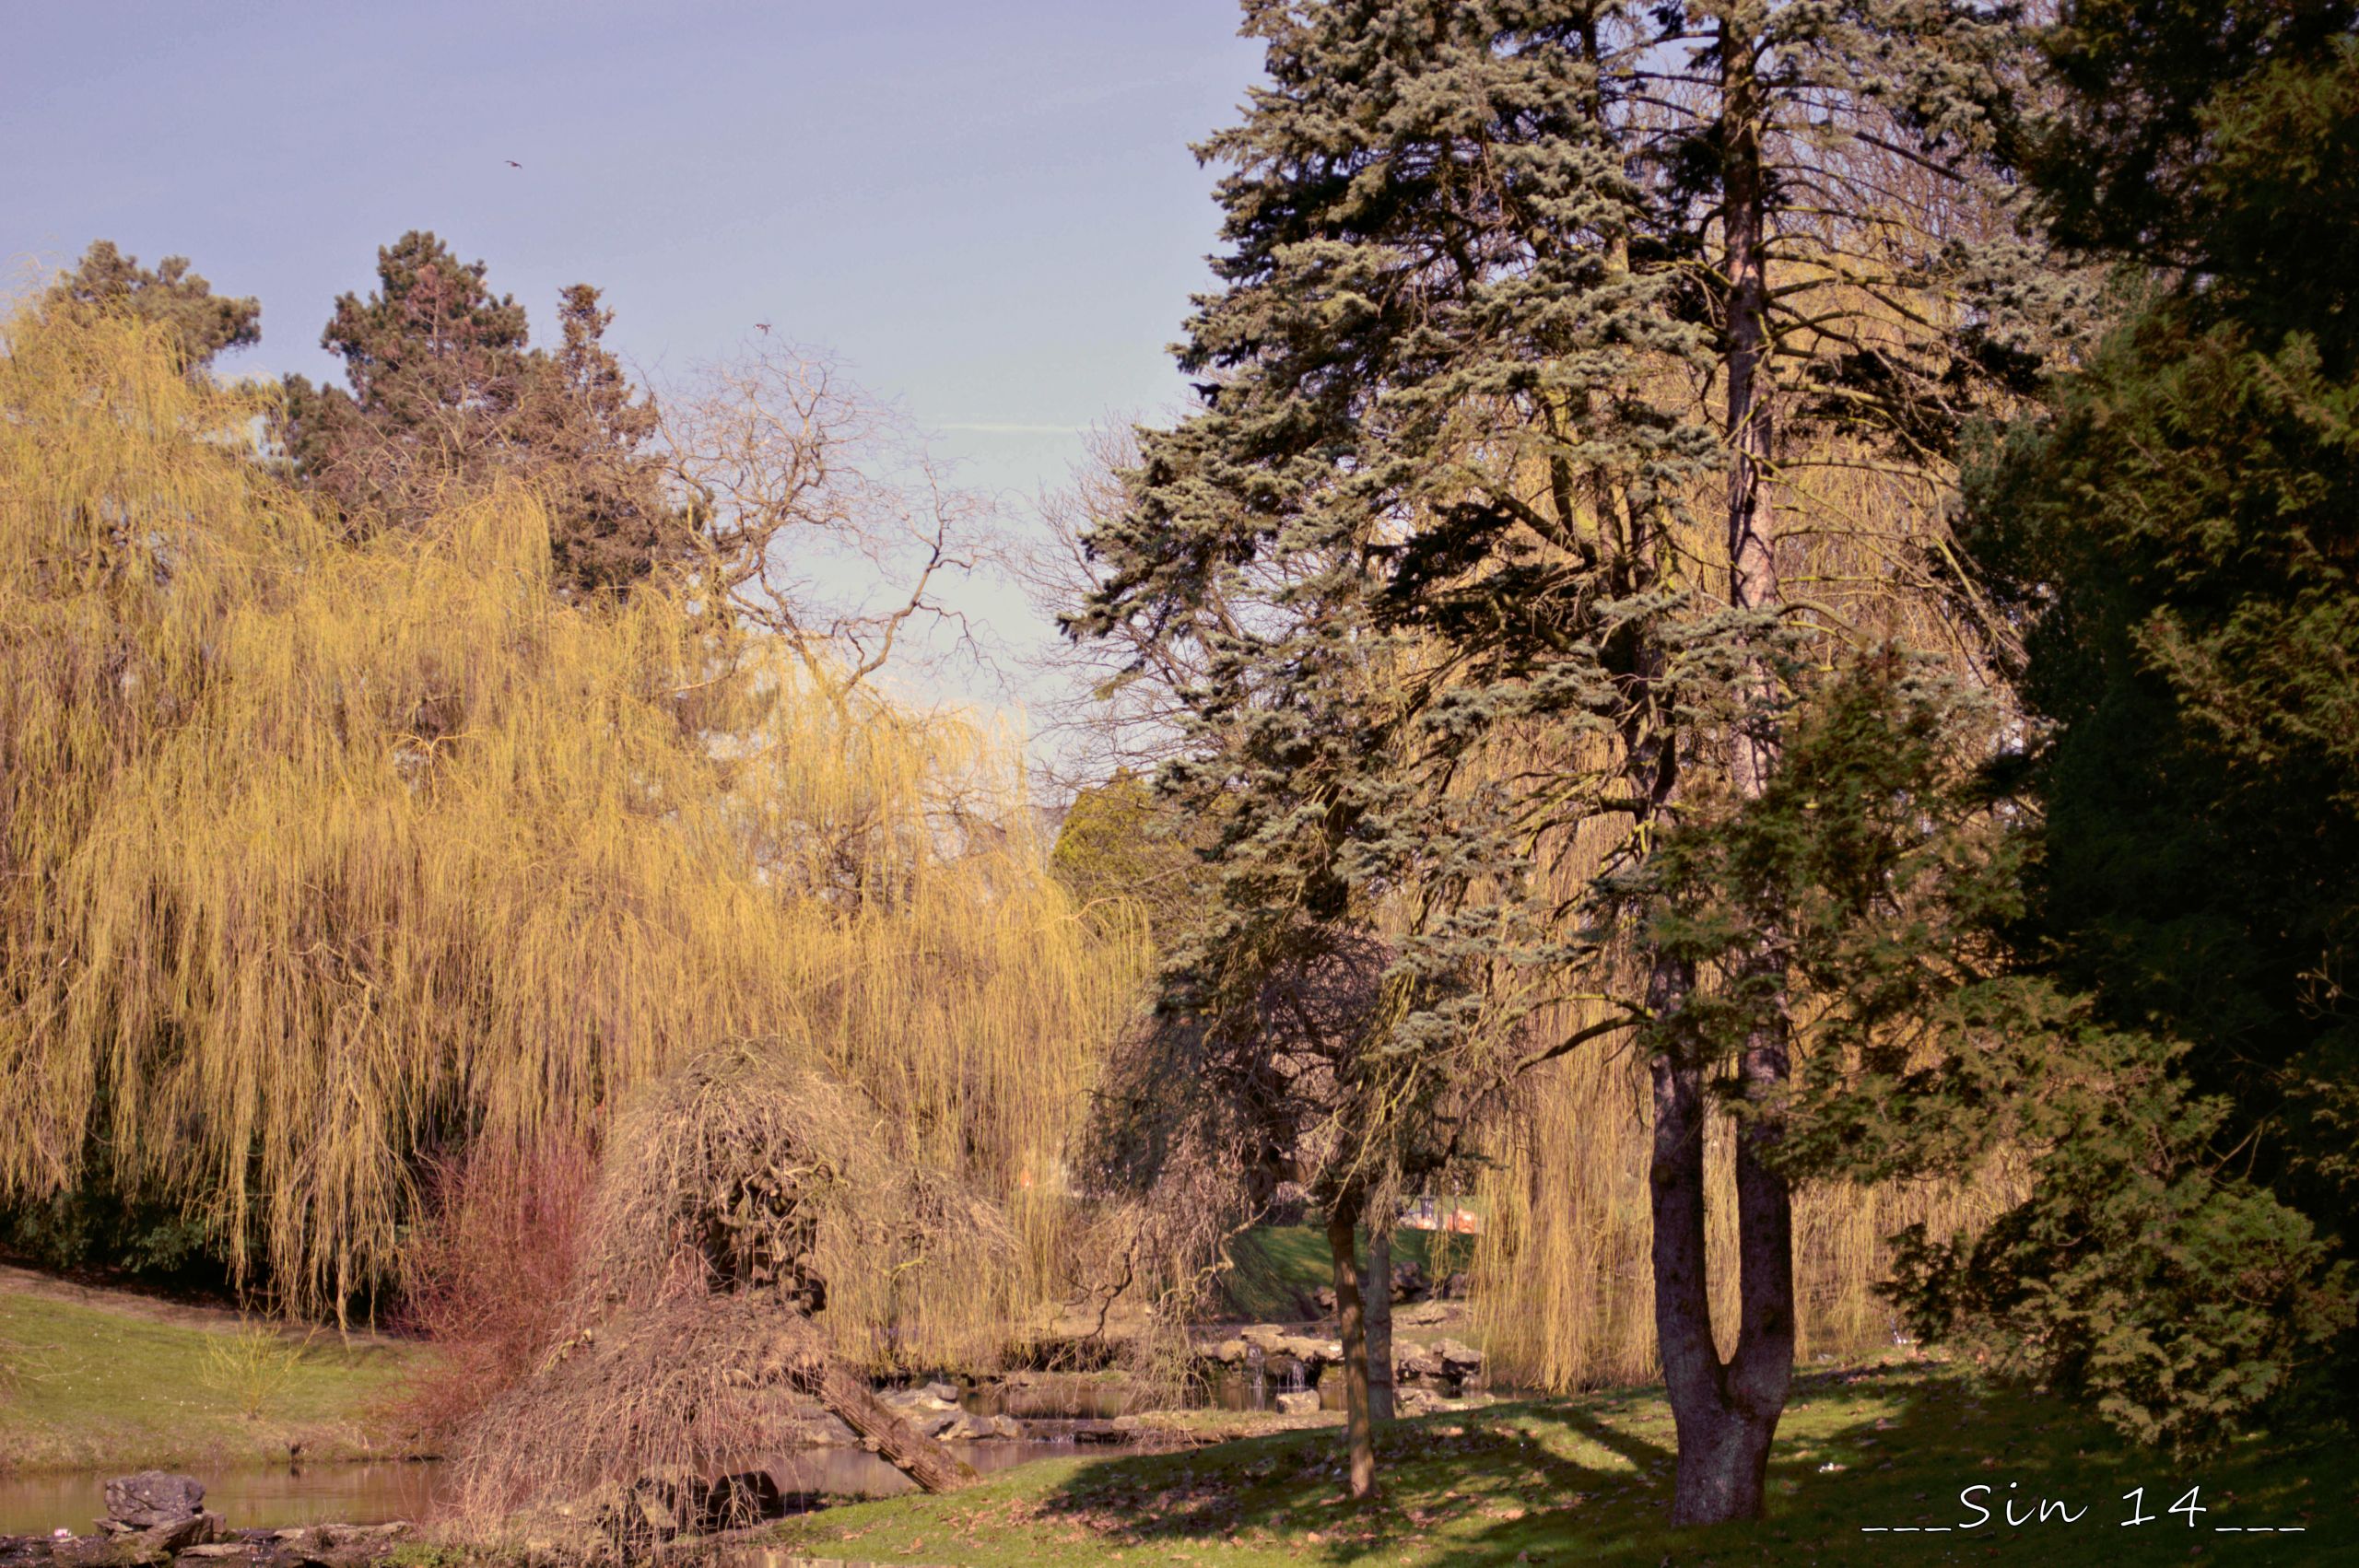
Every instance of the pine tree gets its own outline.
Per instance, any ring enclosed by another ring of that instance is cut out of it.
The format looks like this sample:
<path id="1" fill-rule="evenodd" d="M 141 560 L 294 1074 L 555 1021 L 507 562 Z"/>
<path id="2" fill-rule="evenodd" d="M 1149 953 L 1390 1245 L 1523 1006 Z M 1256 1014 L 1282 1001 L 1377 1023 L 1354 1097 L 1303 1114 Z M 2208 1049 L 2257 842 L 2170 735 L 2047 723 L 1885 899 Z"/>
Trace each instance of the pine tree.
<path id="1" fill-rule="evenodd" d="M 123 254 L 111 240 L 94 240 L 72 273 L 61 274 L 45 297 L 52 306 L 126 310 L 138 317 L 161 323 L 171 333 L 178 355 L 192 373 L 202 371 L 221 352 L 252 345 L 260 340 L 260 304 L 256 298 L 217 296 L 205 277 L 191 271 L 187 257 L 166 256 L 154 270 L 139 267 L 136 257 Z"/>
<path id="2" fill-rule="evenodd" d="M 654 413 L 632 390 L 601 337 L 612 318 L 586 284 L 569 287 L 561 298 L 562 346 L 554 357 L 530 349 L 526 310 L 511 296 L 491 294 L 482 261 L 464 264 L 430 231 L 412 231 L 379 252 L 377 292 L 339 297 L 321 344 L 345 362 L 348 390 L 288 377 L 278 436 L 298 476 L 334 503 L 357 526 L 413 526 L 461 495 L 506 478 L 536 486 L 549 503 L 558 582 L 575 593 L 621 588 L 685 551 L 690 537 L 686 521 L 666 495 L 661 462 L 651 449 Z"/>
<path id="3" fill-rule="evenodd" d="M 1647 948 L 1616 1012 L 1561 1040 L 1520 1041 L 1515 1027 L 1548 992 L 1619 985 L 1606 955 L 1628 948 L 1625 906 L 1601 895 L 1589 930 L 1565 930 L 1533 896 L 1532 854 L 1593 824 L 1623 836 L 1617 871 L 1643 859 L 1712 779 L 1740 807 L 1776 774 L 1787 603 L 1779 578 L 1803 552 L 1781 535 L 1815 455 L 1916 477 L 1937 472 L 1978 401 L 2036 361 L 2015 304 L 2040 296 L 2036 253 L 2010 225 L 1989 168 L 2017 61 L 2013 30 L 1965 4 L 1333 3 L 1249 4 L 1246 30 L 1267 41 L 1270 86 L 1202 153 L 1228 165 L 1220 291 L 1199 300 L 1180 362 L 1202 380 L 1203 408 L 1172 432 L 1144 432 L 1132 509 L 1092 534 L 1109 578 L 1077 626 L 1144 626 L 1207 650 L 1211 674 L 1190 693 L 1199 752 L 1165 779 L 1224 818 L 1222 907 L 1202 946 L 1166 970 L 1164 1008 L 1189 1016 L 1271 950 L 1262 933 L 1291 913 L 1372 926 L 1390 914 L 1397 999 L 1367 1054 L 1429 1086 L 1382 1103 L 1417 1107 L 1420 1129 L 1461 1126 L 1488 1083 L 1610 1034 L 1637 1034 L 1654 1061 L 1657 1328 L 1680 1434 L 1679 1521 L 1755 1515 L 1793 1354 L 1790 1193 L 1771 1109 L 1790 1071 L 1779 1008 L 1733 1047 L 1695 1023 L 1693 968 L 1671 947 Z M 1733 1359 L 1717 1354 L 1705 1288 L 1702 1141 L 1709 1082 L 1730 1068 L 1757 1107 L 1739 1134 L 1743 1312 Z M 1773 930 L 1741 963 L 1757 991 L 1781 996 L 1786 956 Z M 1485 758 L 1538 737 L 1554 760 L 1535 777 L 1485 775 Z M 1256 571 L 1285 588 L 1258 618 L 1227 613 Z"/>

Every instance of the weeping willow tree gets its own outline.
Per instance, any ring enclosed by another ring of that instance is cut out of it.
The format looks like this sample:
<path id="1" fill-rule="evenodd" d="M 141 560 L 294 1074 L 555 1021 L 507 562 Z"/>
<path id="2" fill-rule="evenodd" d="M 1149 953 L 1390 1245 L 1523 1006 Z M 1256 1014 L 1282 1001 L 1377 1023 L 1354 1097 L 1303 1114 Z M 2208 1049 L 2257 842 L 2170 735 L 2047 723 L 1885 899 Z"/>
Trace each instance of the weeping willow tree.
<path id="1" fill-rule="evenodd" d="M 352 541 L 250 457 L 260 394 L 190 380 L 157 331 L 134 321 L 18 311 L 0 345 L 0 1203 L 101 1182 L 172 1200 L 203 1219 L 238 1276 L 296 1309 L 345 1308 L 389 1279 L 417 1206 L 419 1157 L 460 1141 L 522 1149 L 547 1136 L 593 1137 L 616 1096 L 721 1039 L 749 1039 L 845 1083 L 894 1152 L 1003 1203 L 1021 1244 L 995 1277 L 939 1280 L 982 1307 L 1019 1308 L 1050 1281 L 1064 1225 L 1052 1176 L 1093 1051 L 1135 987 L 1135 944 L 1100 920 L 1086 930 L 1043 866 L 1009 746 L 980 728 L 827 690 L 806 661 L 699 612 L 692 584 L 593 611 L 552 593 L 546 512 L 519 489 L 468 502 L 417 531 Z M 932 1312 L 924 1323 L 1011 1321 L 1008 1312 Z M 878 1325 L 840 1323 L 871 1350 Z"/>

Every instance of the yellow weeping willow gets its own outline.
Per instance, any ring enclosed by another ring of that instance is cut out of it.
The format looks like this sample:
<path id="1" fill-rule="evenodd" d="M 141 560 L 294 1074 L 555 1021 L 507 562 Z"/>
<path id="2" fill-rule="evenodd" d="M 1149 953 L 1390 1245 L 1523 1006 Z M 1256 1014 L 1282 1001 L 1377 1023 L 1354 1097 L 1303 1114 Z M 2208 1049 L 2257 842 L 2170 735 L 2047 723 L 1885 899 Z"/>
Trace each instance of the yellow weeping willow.
<path id="1" fill-rule="evenodd" d="M 722 1039 L 761 1038 L 852 1085 L 904 1153 L 1009 1204 L 1026 1285 L 1045 1285 L 1058 1219 L 1044 1195 L 1097 1041 L 1136 994 L 1139 944 L 1082 925 L 1042 866 L 1011 749 L 974 726 L 829 693 L 777 647 L 710 624 L 689 600 L 655 593 L 590 610 L 552 593 L 546 520 L 522 492 L 462 503 L 427 530 L 350 539 L 251 456 L 255 395 L 183 378 L 156 335 L 129 322 L 58 319 L 22 310 L 0 331 L 0 1202 L 99 1180 L 177 1199 L 205 1217 L 239 1268 L 296 1307 L 343 1306 L 389 1275 L 416 1208 L 417 1156 L 440 1139 L 511 1145 L 593 1130 L 618 1094 Z"/>

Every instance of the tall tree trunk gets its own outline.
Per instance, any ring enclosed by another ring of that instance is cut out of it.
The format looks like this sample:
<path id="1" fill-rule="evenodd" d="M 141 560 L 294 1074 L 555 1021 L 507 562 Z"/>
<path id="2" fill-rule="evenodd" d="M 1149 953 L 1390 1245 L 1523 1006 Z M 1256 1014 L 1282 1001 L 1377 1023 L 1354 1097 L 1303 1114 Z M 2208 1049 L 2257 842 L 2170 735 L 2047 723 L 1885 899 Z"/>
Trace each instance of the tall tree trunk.
<path id="1" fill-rule="evenodd" d="M 1769 1117 L 1746 1116 L 1737 1133 L 1736 1163 L 1740 1320 L 1735 1354 L 1724 1363 L 1719 1356 L 1711 1323 L 1705 1247 L 1705 1062 L 1675 1041 L 1651 1060 L 1654 1121 L 1650 1176 L 1658 1339 L 1679 1443 L 1672 1518 L 1675 1526 L 1760 1517 L 1769 1454 L 1790 1386 L 1794 1348 L 1790 1188 L 1767 1160 L 1779 1131 Z M 1719 28 L 1721 102 L 1728 444 L 1727 538 L 1731 606 L 1767 610 L 1779 603 L 1773 511 L 1765 489 L 1771 455 L 1772 412 L 1764 364 L 1769 349 L 1766 219 L 1768 195 L 1762 145 L 1764 109 L 1755 70 L 1759 17 L 1756 0 L 1728 0 Z M 1777 738 L 1766 726 L 1774 687 L 1767 667 L 1758 664 L 1746 675 L 1754 718 L 1734 739 L 1731 781 L 1743 800 L 1757 799 L 1776 764 Z M 1782 1001 L 1767 1006 L 1740 1054 L 1739 1080 L 1746 1098 L 1760 1101 L 1787 1078 L 1789 1066 Z M 1694 981 L 1681 966 L 1659 958 L 1649 982 L 1650 1005 L 1658 1017 L 1673 1016 Z M 1745 965 L 1760 994 L 1781 999 L 1783 960 L 1773 937 Z"/>
<path id="2" fill-rule="evenodd" d="M 1370 1417 L 1372 1422 L 1391 1422 L 1396 1414 L 1395 1373 L 1392 1343 L 1392 1269 L 1391 1252 L 1392 1231 L 1389 1216 L 1373 1211 L 1368 1214 L 1368 1240 L 1363 1307 L 1365 1318 Z"/>
<path id="3" fill-rule="evenodd" d="M 1335 1200 L 1329 1208 L 1327 1232 L 1333 1260 L 1340 1336 L 1344 1349 L 1347 1424 L 1346 1429 L 1351 1493 L 1355 1499 L 1367 1499 L 1375 1493 L 1375 1467 L 1369 1397 L 1368 1353 L 1356 1235 L 1361 1204 L 1356 1198 Z"/>

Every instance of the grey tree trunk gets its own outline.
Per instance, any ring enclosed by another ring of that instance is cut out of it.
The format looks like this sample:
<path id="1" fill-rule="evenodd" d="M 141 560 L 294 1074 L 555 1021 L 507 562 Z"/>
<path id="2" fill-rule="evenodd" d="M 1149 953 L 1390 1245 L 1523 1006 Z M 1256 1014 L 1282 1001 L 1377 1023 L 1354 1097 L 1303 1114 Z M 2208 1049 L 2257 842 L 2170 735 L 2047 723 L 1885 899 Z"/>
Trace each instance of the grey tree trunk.
<path id="1" fill-rule="evenodd" d="M 1346 1433 L 1351 1496 L 1363 1500 L 1374 1496 L 1375 1466 L 1369 1398 L 1368 1350 L 1356 1236 L 1360 1203 L 1356 1199 L 1337 1201 L 1330 1206 L 1326 1229 L 1333 1260 L 1340 1337 L 1343 1346 L 1346 1399 Z"/>
<path id="2" fill-rule="evenodd" d="M 1370 1417 L 1373 1423 L 1393 1421 L 1396 1412 L 1395 1375 L 1392 1338 L 1392 1268 L 1391 1256 L 1391 1228 L 1386 1217 L 1370 1212 L 1364 1299 Z"/>

